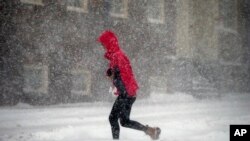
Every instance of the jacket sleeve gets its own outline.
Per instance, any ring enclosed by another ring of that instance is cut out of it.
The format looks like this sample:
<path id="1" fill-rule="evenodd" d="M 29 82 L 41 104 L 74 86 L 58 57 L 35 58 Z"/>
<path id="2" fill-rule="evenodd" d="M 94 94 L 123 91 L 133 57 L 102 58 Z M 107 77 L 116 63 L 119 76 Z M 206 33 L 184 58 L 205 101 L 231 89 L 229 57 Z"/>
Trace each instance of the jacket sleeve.
<path id="1" fill-rule="evenodd" d="M 116 87 L 119 93 L 119 94 L 122 98 L 126 98 L 127 96 L 127 92 L 124 84 L 122 80 L 120 75 L 120 71 L 118 67 L 115 67 L 114 70 L 114 84 Z"/>

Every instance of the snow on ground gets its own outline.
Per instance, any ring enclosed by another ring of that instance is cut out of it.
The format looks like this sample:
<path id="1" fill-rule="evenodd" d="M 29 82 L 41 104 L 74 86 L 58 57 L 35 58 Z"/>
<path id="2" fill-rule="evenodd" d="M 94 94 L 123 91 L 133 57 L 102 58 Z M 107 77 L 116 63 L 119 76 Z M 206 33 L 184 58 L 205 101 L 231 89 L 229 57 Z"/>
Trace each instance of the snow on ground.
<path id="1" fill-rule="evenodd" d="M 250 124 L 250 94 L 232 94 L 216 99 L 199 100 L 184 94 L 161 94 L 153 93 L 149 99 L 137 100 L 134 105 L 130 118 L 136 120 L 144 124 L 161 127 L 162 131 L 160 141 L 166 141 L 229 141 L 229 124 Z M 111 109 L 112 103 L 106 103 L 96 102 L 94 103 L 89 103 L 71 104 L 47 106 L 31 106 L 27 104 L 21 103 L 13 107 L 0 107 L 0 141 L 85 141 L 83 140 L 101 141 L 112 140 L 111 135 L 110 126 L 108 120 L 108 116 Z M 133 140 L 137 140 L 150 141 L 150 138 L 142 132 L 125 128 L 121 128 L 120 140 L 124 141 Z"/>

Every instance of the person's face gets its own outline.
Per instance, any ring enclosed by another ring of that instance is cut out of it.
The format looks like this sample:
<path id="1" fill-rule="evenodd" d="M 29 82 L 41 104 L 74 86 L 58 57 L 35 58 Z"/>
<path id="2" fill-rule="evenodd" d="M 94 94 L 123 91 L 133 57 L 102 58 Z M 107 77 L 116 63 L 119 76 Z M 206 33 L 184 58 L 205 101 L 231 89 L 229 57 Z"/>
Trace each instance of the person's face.
<path id="1" fill-rule="evenodd" d="M 109 75 L 108 78 L 112 81 L 114 77 L 113 73 L 110 77 Z"/>
<path id="2" fill-rule="evenodd" d="M 105 51 L 106 49 L 103 43 L 101 43 L 102 46 Z"/>

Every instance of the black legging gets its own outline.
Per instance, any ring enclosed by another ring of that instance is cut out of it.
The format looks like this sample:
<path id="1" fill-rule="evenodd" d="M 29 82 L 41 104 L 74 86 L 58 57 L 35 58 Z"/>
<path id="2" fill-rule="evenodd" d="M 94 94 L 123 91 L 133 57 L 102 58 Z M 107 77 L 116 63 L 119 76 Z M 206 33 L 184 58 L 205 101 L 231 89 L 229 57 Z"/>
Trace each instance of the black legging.
<path id="1" fill-rule="evenodd" d="M 146 127 L 138 122 L 136 121 L 130 120 L 130 114 L 132 106 L 136 99 L 135 97 L 130 98 L 130 97 L 125 98 L 121 98 L 119 95 L 113 105 L 109 118 L 109 119 L 111 126 L 112 133 L 113 139 L 119 139 L 120 128 L 119 127 L 118 119 L 120 119 L 120 122 L 121 126 L 125 127 L 139 130 L 144 131 L 146 130 Z"/>

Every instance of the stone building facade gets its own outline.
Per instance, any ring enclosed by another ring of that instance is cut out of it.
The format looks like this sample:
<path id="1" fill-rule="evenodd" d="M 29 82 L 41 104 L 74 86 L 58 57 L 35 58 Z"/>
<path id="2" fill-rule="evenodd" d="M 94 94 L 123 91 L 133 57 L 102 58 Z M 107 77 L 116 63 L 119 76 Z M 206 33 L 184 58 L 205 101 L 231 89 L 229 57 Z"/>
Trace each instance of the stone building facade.
<path id="1" fill-rule="evenodd" d="M 110 29 L 117 33 L 122 48 L 130 58 L 135 74 L 140 86 L 139 97 L 144 97 L 149 95 L 151 91 L 160 91 L 171 93 L 176 91 L 185 92 L 201 97 L 232 92 L 242 93 L 249 92 L 250 78 L 250 41 L 249 37 L 250 7 L 250 2 L 246 0 L 156 0 L 55 0 L 21 0 L 5 1 L 1 0 L 1 14 L 0 18 L 1 24 L 0 43 L 1 47 L 0 104 L 14 104 L 19 101 L 35 104 L 48 104 L 74 102 L 109 100 L 111 96 L 107 94 L 110 85 L 104 76 L 107 64 L 103 57 L 104 50 L 96 41 L 99 34 L 106 29 Z"/>

